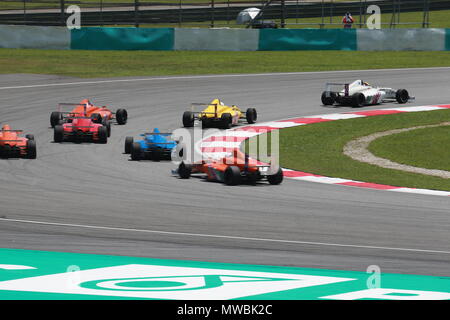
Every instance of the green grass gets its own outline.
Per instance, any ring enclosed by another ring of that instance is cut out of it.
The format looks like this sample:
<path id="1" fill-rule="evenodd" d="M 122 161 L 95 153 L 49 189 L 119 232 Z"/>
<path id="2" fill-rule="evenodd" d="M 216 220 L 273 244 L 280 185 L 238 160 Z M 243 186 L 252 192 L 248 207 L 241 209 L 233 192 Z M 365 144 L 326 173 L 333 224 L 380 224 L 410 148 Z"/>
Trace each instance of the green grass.
<path id="1" fill-rule="evenodd" d="M 437 169 L 450 171 L 450 126 L 442 126 L 444 127 L 427 128 L 419 129 L 383 137 L 376 140 L 369 145 L 369 150 L 376 155 L 380 157 L 385 158 L 398 163 L 415 166 L 420 168 Z"/>
<path id="2" fill-rule="evenodd" d="M 0 49 L 0 74 L 22 73 L 49 74 L 87 78 L 98 77 L 176 75 L 245 73 L 284 72 L 366 69 L 420 67 L 435 67 L 450 66 L 450 52 L 369 52 L 347 51 L 290 51 L 268 52 L 221 52 L 199 51 L 94 51 L 60 50 L 4 49 Z"/>
<path id="3" fill-rule="evenodd" d="M 450 119 L 450 110 L 441 110 L 422 112 L 406 113 L 319 123 L 283 129 L 280 130 L 280 165 L 285 168 L 293 169 L 320 175 L 395 186 L 441 190 L 450 191 L 450 180 L 429 176 L 382 168 L 369 164 L 356 161 L 344 155 L 342 151 L 344 146 L 348 141 L 377 132 L 401 128 L 407 128 L 420 125 L 437 124 Z M 450 139 L 447 130 L 447 139 L 444 133 L 440 133 L 441 141 L 436 142 L 435 146 L 426 149 L 427 153 L 421 156 L 423 161 L 425 157 L 427 162 L 442 163 L 449 160 L 448 144 Z M 410 141 L 409 148 L 415 151 L 409 155 L 416 155 L 423 151 L 421 148 L 425 142 L 417 145 Z M 403 148 L 400 143 L 395 147 Z M 445 145 L 437 144 L 445 141 Z M 258 154 L 250 154 L 255 158 Z M 248 151 L 248 142 L 245 146 Z M 442 152 L 444 148 L 448 149 Z"/>

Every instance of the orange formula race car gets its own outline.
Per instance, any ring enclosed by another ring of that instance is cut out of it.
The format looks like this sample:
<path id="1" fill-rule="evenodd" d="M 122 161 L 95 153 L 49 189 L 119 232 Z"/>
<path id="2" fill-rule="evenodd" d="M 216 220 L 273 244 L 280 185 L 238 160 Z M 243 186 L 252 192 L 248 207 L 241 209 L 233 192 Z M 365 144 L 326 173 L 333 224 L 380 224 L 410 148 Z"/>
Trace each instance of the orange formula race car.
<path id="1" fill-rule="evenodd" d="M 19 135 L 24 131 L 20 130 L 12 130 L 9 125 L 4 125 L 0 131 L 0 158 L 16 158 L 20 157 L 30 159 L 36 159 L 36 143 L 32 134 L 27 134 L 24 138 Z"/>
<path id="2" fill-rule="evenodd" d="M 179 164 L 178 169 L 173 172 L 183 179 L 187 179 L 191 177 L 192 174 L 201 174 L 206 175 L 207 180 L 223 182 L 227 185 L 237 185 L 246 182 L 251 184 L 255 184 L 259 181 L 264 179 L 273 185 L 279 185 L 283 180 L 283 173 L 280 167 L 273 167 L 270 165 L 260 165 L 256 160 L 251 159 L 241 151 L 236 148 L 230 156 L 217 160 L 210 159 L 190 164 L 183 161 Z"/>
<path id="3" fill-rule="evenodd" d="M 113 112 L 105 106 L 99 107 L 92 104 L 88 99 L 83 99 L 79 104 L 73 103 L 60 103 L 58 106 L 58 111 L 51 112 L 50 119 L 50 123 L 53 128 L 57 125 L 62 123 L 69 122 L 73 117 L 82 116 L 91 117 L 95 123 L 100 123 L 107 127 L 110 134 L 110 121 L 114 120 L 120 125 L 126 124 L 128 118 L 128 114 L 126 109 L 121 108 L 114 112 Z M 62 112 L 62 107 L 73 107 L 72 111 L 68 112 Z"/>

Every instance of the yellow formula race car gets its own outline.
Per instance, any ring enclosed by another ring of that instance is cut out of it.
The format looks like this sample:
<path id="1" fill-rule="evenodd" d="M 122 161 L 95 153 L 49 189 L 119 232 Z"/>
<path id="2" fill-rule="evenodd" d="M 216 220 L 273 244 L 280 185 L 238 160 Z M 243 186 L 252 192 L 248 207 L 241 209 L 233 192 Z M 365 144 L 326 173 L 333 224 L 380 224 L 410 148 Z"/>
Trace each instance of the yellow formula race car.
<path id="1" fill-rule="evenodd" d="M 252 124 L 256 122 L 257 118 L 257 113 L 255 108 L 249 108 L 244 112 L 234 105 L 228 106 L 218 99 L 214 99 L 211 103 L 207 104 L 201 103 L 192 103 L 192 111 L 185 111 L 182 120 L 184 127 L 193 127 L 196 119 L 200 121 L 202 125 L 202 128 L 212 127 L 222 129 L 228 129 L 240 122 L 238 121 L 245 119 L 247 123 Z M 205 107 L 203 111 L 195 112 L 193 108 L 197 106 L 201 106 Z"/>

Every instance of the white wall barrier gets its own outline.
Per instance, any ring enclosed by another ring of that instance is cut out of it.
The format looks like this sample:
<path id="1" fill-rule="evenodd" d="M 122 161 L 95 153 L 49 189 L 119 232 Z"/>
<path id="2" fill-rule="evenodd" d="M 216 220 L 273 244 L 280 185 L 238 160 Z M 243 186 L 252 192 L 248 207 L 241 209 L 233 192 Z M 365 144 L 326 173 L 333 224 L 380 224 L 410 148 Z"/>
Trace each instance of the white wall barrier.
<path id="1" fill-rule="evenodd" d="M 437 51 L 450 50 L 450 29 L 383 29 L 379 30 L 357 29 L 356 34 L 357 43 L 356 50 L 361 51 Z M 233 51 L 257 51 L 260 47 L 260 29 L 236 29 L 230 28 L 218 29 L 196 28 L 175 28 L 173 38 L 173 50 Z M 70 49 L 73 33 L 64 27 L 16 26 L 0 25 L 0 48 L 62 49 Z M 271 50 L 281 50 L 284 48 L 274 48 Z M 273 30 L 275 37 L 278 30 Z M 279 30 L 281 36 L 284 30 Z"/>
<path id="2" fill-rule="evenodd" d="M 174 50 L 194 50 L 217 51 L 255 51 L 258 49 L 259 39 L 259 30 L 253 29 L 217 29 L 195 28 L 191 29 L 175 28 Z"/>
<path id="3" fill-rule="evenodd" d="M 66 27 L 51 27 L 29 26 L 20 26 L 0 25 L 0 48 L 15 48 L 38 49 L 70 49 L 71 33 Z"/>
<path id="4" fill-rule="evenodd" d="M 440 51 L 445 50 L 446 29 L 435 29 L 431 28 L 429 29 L 382 29 L 378 30 L 358 29 L 357 32 L 357 50 L 360 51 Z"/>

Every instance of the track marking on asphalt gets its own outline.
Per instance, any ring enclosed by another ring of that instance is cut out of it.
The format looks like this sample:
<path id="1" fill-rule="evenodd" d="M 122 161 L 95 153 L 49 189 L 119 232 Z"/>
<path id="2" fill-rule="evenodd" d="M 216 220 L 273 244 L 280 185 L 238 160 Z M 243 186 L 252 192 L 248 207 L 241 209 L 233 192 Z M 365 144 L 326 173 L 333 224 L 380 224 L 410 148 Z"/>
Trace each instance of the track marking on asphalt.
<path id="1" fill-rule="evenodd" d="M 366 163 L 384 168 L 432 176 L 439 177 L 445 179 L 450 179 L 450 171 L 419 167 L 395 162 L 389 159 L 377 156 L 370 151 L 369 150 L 369 145 L 373 142 L 380 138 L 414 130 L 418 130 L 428 128 L 433 128 L 445 126 L 449 126 L 450 122 L 445 122 L 437 124 L 418 126 L 407 128 L 389 130 L 381 132 L 377 132 L 361 137 L 352 140 L 346 143 L 343 149 L 343 153 L 347 156 L 357 161 Z"/>
<path id="2" fill-rule="evenodd" d="M 4 218 L 0 218 L 0 221 L 6 222 L 23 223 L 65 227 L 92 229 L 115 231 L 120 231 L 142 233 L 161 234 L 165 235 L 184 236 L 210 238 L 215 238 L 235 240 L 268 242 L 292 244 L 312 245 L 319 246 L 342 247 L 382 250 L 395 251 L 418 252 L 427 253 L 450 254 L 450 251 L 406 248 L 360 245 L 346 244 L 330 243 L 292 240 L 247 237 L 223 235 L 205 234 L 194 233 L 176 232 L 156 230 L 115 227 L 89 225 L 73 224 L 52 222 L 16 219 Z"/>
<path id="3" fill-rule="evenodd" d="M 213 75 L 182 76 L 160 77 L 125 79 L 98 80 L 90 81 L 67 82 L 63 83 L 52 83 L 32 85 L 13 86 L 5 87 L 0 87 L 0 90 L 33 88 L 46 87 L 60 86 L 83 85 L 107 83 L 135 82 L 148 81 L 186 80 L 204 79 L 213 78 L 223 78 L 246 77 L 276 76 L 304 75 L 319 74 L 327 74 L 331 73 L 333 74 L 363 72 L 407 71 L 416 70 L 418 71 L 423 70 L 449 70 L 450 67 L 436 67 L 432 68 L 410 68 L 388 69 L 351 70 L 322 71 L 302 72 L 259 73 L 251 74 L 235 74 Z"/>

